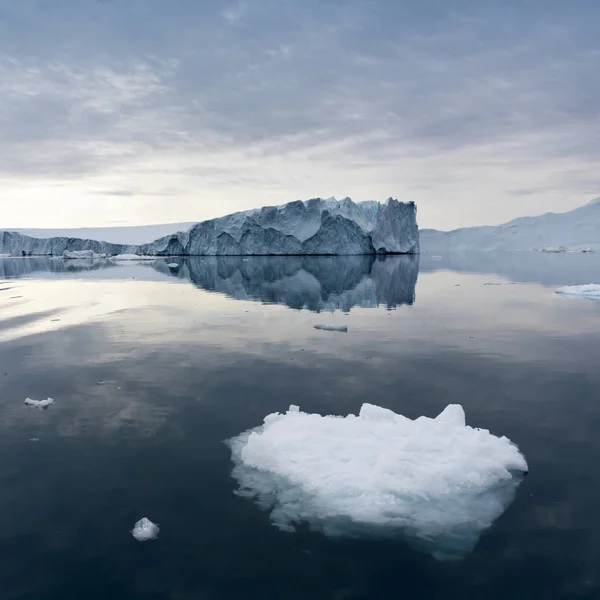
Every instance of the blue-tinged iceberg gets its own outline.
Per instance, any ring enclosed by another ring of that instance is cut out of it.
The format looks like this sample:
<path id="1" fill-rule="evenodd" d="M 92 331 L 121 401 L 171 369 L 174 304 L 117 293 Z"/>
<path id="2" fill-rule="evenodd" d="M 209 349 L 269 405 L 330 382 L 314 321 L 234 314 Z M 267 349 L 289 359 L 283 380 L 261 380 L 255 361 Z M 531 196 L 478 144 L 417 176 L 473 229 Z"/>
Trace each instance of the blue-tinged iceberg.
<path id="1" fill-rule="evenodd" d="M 390 198 L 384 203 L 371 201 L 356 203 L 349 198 L 342 200 L 316 198 L 306 201 L 296 201 L 281 205 L 240 212 L 198 223 L 186 231 L 168 235 L 148 244 L 136 245 L 114 244 L 96 240 L 60 237 L 45 239 L 30 237 L 14 232 L 0 232 L 0 252 L 16 256 L 61 256 L 65 252 L 91 251 L 96 254 L 111 256 L 122 254 L 132 254 L 148 256 L 196 256 L 285 255 L 355 255 L 378 254 L 415 254 L 419 252 L 419 234 L 416 218 L 416 205 L 412 202 L 405 203 Z"/>
<path id="2" fill-rule="evenodd" d="M 141 253 L 149 255 L 219 255 L 349 255 L 372 254 L 413 254 L 419 252 L 419 234 L 416 219 L 416 205 L 412 202 L 406 203 L 390 198 L 384 204 L 371 201 L 356 203 L 349 198 L 340 201 L 320 198 L 306 201 L 295 201 L 282 205 L 235 213 L 196 224 L 190 230 L 167 236 L 141 247 Z"/>

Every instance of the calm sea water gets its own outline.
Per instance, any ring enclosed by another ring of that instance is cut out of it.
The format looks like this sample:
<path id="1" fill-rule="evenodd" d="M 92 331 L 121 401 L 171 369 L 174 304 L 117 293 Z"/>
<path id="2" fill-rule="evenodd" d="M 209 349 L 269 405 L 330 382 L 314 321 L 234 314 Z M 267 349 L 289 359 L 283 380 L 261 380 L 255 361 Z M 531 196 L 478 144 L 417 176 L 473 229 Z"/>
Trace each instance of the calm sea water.
<path id="1" fill-rule="evenodd" d="M 130 265 L 34 259 L 0 259 L 0 596 L 1 600 L 268 599 L 468 598 L 503 599 L 599 598 L 600 590 L 600 302 L 567 299 L 553 293 L 558 285 L 600 282 L 600 260 L 595 256 L 522 254 L 457 257 L 333 258 L 237 258 L 178 260 L 179 269 L 169 269 L 167 261 Z M 464 405 L 468 423 L 511 438 L 526 455 L 530 470 L 512 503 L 463 560 L 441 561 L 401 540 L 332 539 L 300 527 L 297 533 L 281 533 L 252 501 L 235 495 L 230 452 L 223 441 L 261 423 L 264 416 L 297 403 L 304 411 L 343 415 L 357 412 L 363 402 L 375 403 L 410 417 L 435 415 L 451 402 Z M 145 515 L 161 525 L 159 539 L 139 544 L 129 533 L 135 521 Z M 22 404 L 25 397 L 57 399 L 47 411 L 29 408 Z M 317 323 L 349 325 L 348 333 L 316 331 Z"/>

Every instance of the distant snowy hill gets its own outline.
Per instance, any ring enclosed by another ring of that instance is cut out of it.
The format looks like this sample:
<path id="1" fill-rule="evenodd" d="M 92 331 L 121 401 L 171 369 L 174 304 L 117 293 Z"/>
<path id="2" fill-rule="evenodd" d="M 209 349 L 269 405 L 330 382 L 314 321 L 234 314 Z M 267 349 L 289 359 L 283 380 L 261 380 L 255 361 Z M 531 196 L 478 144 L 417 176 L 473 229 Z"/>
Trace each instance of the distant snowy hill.
<path id="1" fill-rule="evenodd" d="M 561 248 L 575 251 L 592 250 L 600 253 L 600 197 L 585 205 L 566 213 L 549 213 L 536 217 L 521 217 L 501 225 L 463 228 L 447 232 L 430 229 L 421 229 L 420 234 L 421 252 L 436 253 L 470 251 L 555 250 Z"/>
<path id="2" fill-rule="evenodd" d="M 117 244 L 137 245 L 146 244 L 163 237 L 181 231 L 187 231 L 195 222 L 179 223 L 137 226 L 110 227 L 47 229 L 22 229 L 0 228 L 0 231 L 14 231 L 35 238 L 48 238 L 59 237 L 76 238 L 107 242 Z"/>

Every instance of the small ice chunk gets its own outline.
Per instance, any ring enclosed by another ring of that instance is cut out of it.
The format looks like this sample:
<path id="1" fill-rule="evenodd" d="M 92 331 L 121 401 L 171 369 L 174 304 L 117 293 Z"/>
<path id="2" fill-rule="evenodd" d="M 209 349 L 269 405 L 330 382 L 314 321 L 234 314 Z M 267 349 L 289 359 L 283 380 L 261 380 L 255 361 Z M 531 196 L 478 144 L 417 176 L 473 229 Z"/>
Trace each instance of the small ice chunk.
<path id="1" fill-rule="evenodd" d="M 49 406 L 55 402 L 55 399 L 49 398 L 42 400 L 35 400 L 30 398 L 26 398 L 23 404 L 30 406 L 45 409 Z"/>
<path id="2" fill-rule="evenodd" d="M 262 508 L 269 511 L 273 524 L 284 531 L 293 531 L 301 522 L 329 536 L 371 537 L 402 537 L 441 560 L 461 558 L 471 551 L 481 535 L 504 511 L 512 501 L 517 488 L 528 468 L 525 458 L 511 440 L 465 424 L 465 413 L 461 405 L 448 405 L 435 419 L 423 416 L 412 420 L 389 409 L 364 403 L 358 415 L 332 416 L 304 413 L 292 404 L 287 412 L 267 415 L 262 425 L 228 440 L 234 466 L 232 475 L 238 482 L 238 495 L 252 499 Z"/>
<path id="3" fill-rule="evenodd" d="M 347 332 L 348 330 L 348 326 L 346 325 L 335 325 L 321 324 L 317 324 L 313 327 L 318 330 L 338 332 Z"/>
<path id="4" fill-rule="evenodd" d="M 587 285 L 565 286 L 557 289 L 556 294 L 575 296 L 600 300 L 600 284 L 585 284 Z"/>
<path id="5" fill-rule="evenodd" d="M 142 542 L 154 539 L 158 536 L 159 530 L 159 526 L 148 519 L 148 518 L 144 517 L 136 522 L 131 532 L 135 539 Z"/>
<path id="6" fill-rule="evenodd" d="M 169 264 L 167 266 L 171 269 L 175 269 L 179 268 L 179 267 L 178 263 L 174 263 L 175 262 L 171 263 L 167 263 Z"/>

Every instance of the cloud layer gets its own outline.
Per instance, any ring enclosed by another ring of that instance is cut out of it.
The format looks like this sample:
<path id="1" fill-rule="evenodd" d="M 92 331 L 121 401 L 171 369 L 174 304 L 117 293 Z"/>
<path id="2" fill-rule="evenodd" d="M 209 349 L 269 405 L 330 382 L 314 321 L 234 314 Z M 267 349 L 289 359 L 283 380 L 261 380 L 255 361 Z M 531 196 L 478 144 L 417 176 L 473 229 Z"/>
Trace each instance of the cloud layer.
<path id="1" fill-rule="evenodd" d="M 176 0 L 167 4 L 158 0 L 32 0 L 24 4 L 0 0 L 0 227 L 103 225 L 118 218 L 130 224 L 201 219 L 244 208 L 316 196 L 349 195 L 356 199 L 382 199 L 390 195 L 418 201 L 421 225 L 442 228 L 502 221 L 522 214 L 571 209 L 600 193 L 599 110 L 600 4 L 583 0 L 571 6 L 555 1 L 473 3 L 436 1 L 393 3 L 382 0 L 259 0 L 231 2 Z"/>

